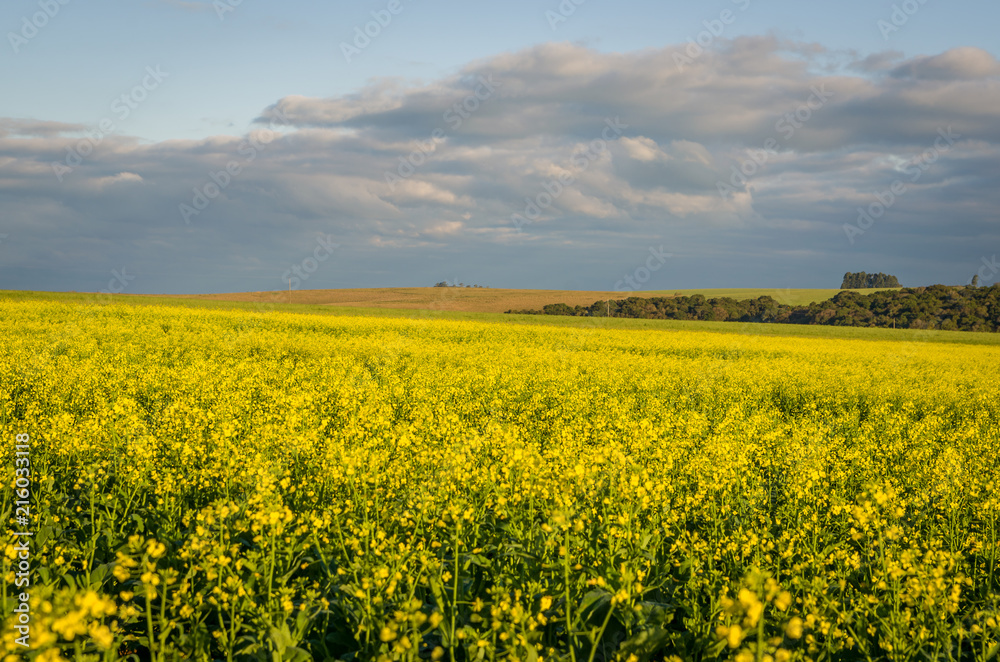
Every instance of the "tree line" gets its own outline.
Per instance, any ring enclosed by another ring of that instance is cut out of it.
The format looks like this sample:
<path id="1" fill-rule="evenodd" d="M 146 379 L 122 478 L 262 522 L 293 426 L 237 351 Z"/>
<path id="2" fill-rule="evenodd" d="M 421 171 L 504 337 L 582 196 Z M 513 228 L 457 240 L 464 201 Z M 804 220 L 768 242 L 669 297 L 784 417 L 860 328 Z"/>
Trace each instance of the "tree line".
<path id="1" fill-rule="evenodd" d="M 855 273 L 849 272 L 845 274 L 841 287 L 841 289 L 861 289 L 884 288 L 898 288 L 901 287 L 897 277 L 881 273 L 875 274 L 868 274 L 864 272 Z"/>
<path id="2" fill-rule="evenodd" d="M 483 286 L 476 284 L 471 285 L 467 285 L 463 283 L 452 283 L 448 281 L 442 281 L 434 284 L 434 288 L 447 287 L 454 287 L 477 288 L 489 288 L 489 286 Z"/>
<path id="3" fill-rule="evenodd" d="M 570 306 L 564 303 L 549 304 L 538 310 L 507 310 L 511 314 L 560 315 L 602 317 L 607 316 L 646 319 L 695 320 L 874 327 L 888 327 L 993 332 L 1000 331 L 1000 282 L 989 287 L 955 287 L 942 285 L 875 292 L 867 295 L 851 291 L 840 292 L 830 300 L 797 306 L 781 304 L 769 296 L 746 300 L 738 300 L 726 297 L 708 299 L 703 295 L 643 298 L 634 296 L 619 300 L 600 300 L 589 306 Z"/>

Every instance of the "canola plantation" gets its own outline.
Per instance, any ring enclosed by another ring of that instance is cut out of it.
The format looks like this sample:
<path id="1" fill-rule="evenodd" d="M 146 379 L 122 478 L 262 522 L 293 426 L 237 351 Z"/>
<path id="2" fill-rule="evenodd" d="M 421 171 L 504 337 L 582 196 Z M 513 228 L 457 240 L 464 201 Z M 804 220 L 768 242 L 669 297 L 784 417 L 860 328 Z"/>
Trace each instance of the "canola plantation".
<path id="1" fill-rule="evenodd" d="M 698 326 L 643 329 L 266 312 L 252 310 L 91 304 L 25 298 L 0 301 L 0 466 L 4 472 L 3 659 L 66 660 L 471 660 L 547 661 L 666 660 L 996 660 L 1000 603 L 998 459 L 1000 444 L 1000 346 L 934 342 L 937 335 L 899 332 L 898 341 L 705 332 Z M 15 437 L 31 436 L 31 650 L 18 645 L 15 524 Z"/>

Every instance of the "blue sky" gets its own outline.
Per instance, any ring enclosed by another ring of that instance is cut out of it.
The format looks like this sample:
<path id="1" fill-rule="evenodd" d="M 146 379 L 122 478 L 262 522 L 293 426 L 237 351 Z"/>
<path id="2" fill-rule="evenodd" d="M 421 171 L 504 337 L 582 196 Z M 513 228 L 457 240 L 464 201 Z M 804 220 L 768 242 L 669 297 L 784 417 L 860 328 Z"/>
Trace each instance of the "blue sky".
<path id="1" fill-rule="evenodd" d="M 0 8 L 5 43 L 0 49 L 0 240 L 0 288 L 96 291 L 125 268 L 126 291 L 139 293 L 278 289 L 289 269 L 309 257 L 317 236 L 335 237 L 339 247 L 300 287 L 423 286 L 447 278 L 501 287 L 610 289 L 642 265 L 650 247 L 669 246 L 672 257 L 640 289 L 728 286 L 834 287 L 847 270 L 892 271 L 907 285 L 967 281 L 985 258 L 998 252 L 996 131 L 1000 92 L 995 33 L 1000 7 L 987 1 L 812 3 L 754 0 L 684 3 L 586 0 L 553 25 L 560 2 L 459 3 L 442 0 L 399 0 L 398 12 L 349 63 L 340 46 L 391 5 L 388 0 L 347 3 L 176 0 L 108 1 L 8 0 Z M 179 210 L 210 177 L 235 159 L 244 167 L 202 213 L 185 218 Z M 476 91 L 478 77 L 494 73 L 500 83 L 461 126 L 451 130 L 443 113 Z M 101 121 L 113 121 L 112 133 L 63 178 L 52 170 Z M 448 131 L 414 173 L 394 185 L 385 178 L 438 125 Z M 561 172 L 571 181 L 537 220 L 521 225 L 513 219 Z M 826 83 L 832 92 L 787 139 L 776 122 L 811 99 L 811 88 Z M 572 164 L 611 116 L 628 126 L 576 172 Z M 899 178 L 906 190 L 871 225 L 860 214 Z M 777 146 L 743 183 L 728 176 L 770 138 Z M 271 119 L 279 134 L 249 161 L 240 147 Z M 703 53 L 678 66 L 689 39 L 714 26 Z M 957 138 L 934 153 L 937 130 L 950 126 Z M 933 156 L 926 171 L 914 164 Z"/>
<path id="2" fill-rule="evenodd" d="M 858 0 L 827 4 L 757 0 L 746 2 L 676 3 L 587 0 L 553 30 L 545 12 L 558 11 L 559 3 L 524 0 L 479 5 L 442 0 L 401 0 L 403 9 L 363 53 L 348 64 L 339 46 L 388 4 L 385 0 L 345 3 L 287 0 L 281 3 L 246 0 L 230 11 L 214 9 L 211 2 L 71 0 L 44 29 L 15 55 L 12 48 L 3 49 L 5 88 L 26 93 L 5 95 L 0 106 L 3 115 L 85 124 L 106 116 L 109 103 L 131 85 L 147 64 L 160 64 L 172 81 L 122 128 L 144 139 L 198 138 L 220 133 L 243 134 L 262 108 L 289 94 L 324 97 L 353 93 L 371 78 L 391 76 L 426 82 L 453 73 L 474 60 L 551 41 L 580 42 L 603 52 L 623 52 L 684 43 L 727 8 L 739 15 L 722 36 L 775 34 L 800 41 L 815 42 L 828 48 L 867 54 L 893 49 L 909 55 L 934 54 L 956 46 L 975 46 L 995 52 L 1000 6 L 986 1 L 955 3 L 928 0 L 901 29 L 886 40 L 877 23 L 891 17 L 893 3 Z M 0 5 L 0 27 L 17 33 L 24 17 L 39 11 L 37 1 L 11 0 Z"/>

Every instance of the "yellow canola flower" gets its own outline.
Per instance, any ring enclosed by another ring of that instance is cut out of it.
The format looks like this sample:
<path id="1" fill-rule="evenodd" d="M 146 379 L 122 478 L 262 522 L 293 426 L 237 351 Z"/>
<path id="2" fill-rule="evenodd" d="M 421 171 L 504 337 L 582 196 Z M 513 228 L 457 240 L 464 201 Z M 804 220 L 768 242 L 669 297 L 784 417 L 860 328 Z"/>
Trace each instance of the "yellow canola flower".
<path id="1" fill-rule="evenodd" d="M 110 629 L 105 625 L 96 623 L 92 623 L 88 629 L 88 633 L 91 640 L 102 650 L 108 650 L 114 645 L 114 636 Z"/>
<path id="2" fill-rule="evenodd" d="M 147 544 L 147 554 L 154 559 L 159 559 L 166 553 L 166 546 L 162 543 L 151 539 Z"/>
<path id="3" fill-rule="evenodd" d="M 743 638 L 743 631 L 739 624 L 734 624 L 728 628 L 728 631 L 725 636 L 726 641 L 729 648 L 734 649 L 738 648 L 742 642 Z"/>
<path id="4" fill-rule="evenodd" d="M 803 622 L 799 617 L 794 617 L 786 624 L 785 632 L 790 639 L 801 639 L 803 632 Z"/>
<path id="5" fill-rule="evenodd" d="M 88 630 L 86 614 L 83 610 L 76 610 L 70 612 L 64 616 L 54 620 L 51 625 L 52 631 L 58 634 L 68 641 L 72 641 L 78 636 L 87 634 Z"/>
<path id="6" fill-rule="evenodd" d="M 885 611 L 898 603 L 898 657 L 952 648 L 957 635 L 973 650 L 990 650 L 996 638 L 995 606 L 974 598 L 991 594 L 981 560 L 989 557 L 1000 500 L 996 446 L 998 343 L 991 335 L 832 327 L 750 327 L 733 323 L 591 318 L 458 319 L 414 313 L 401 317 L 274 309 L 189 307 L 158 302 L 91 304 L 0 293 L 0 410 L 6 439 L 30 432 L 32 465 L 45 473 L 32 514 L 49 527 L 32 551 L 32 655 L 56 657 L 75 643 L 128 647 L 123 632 L 142 632 L 148 604 L 167 659 L 224 654 L 259 633 L 261 609 L 294 614 L 304 640 L 322 641 L 330 628 L 363 659 L 457 656 L 527 660 L 569 659 L 564 631 L 607 615 L 641 629 L 690 614 L 717 627 L 714 642 L 733 658 L 790 659 L 845 657 L 879 649 Z M 198 650 L 181 650 L 178 636 L 207 622 L 216 630 Z M 8 544 L 0 558 L 9 585 L 17 580 L 17 551 Z M 2 654 L 15 653 L 10 612 L 4 617 Z M 699 315 L 722 320 L 726 305 L 706 299 Z M 100 533 L 97 546 L 78 534 L 82 525 Z M 100 590 L 67 588 L 101 576 Z M 5 445 L 7 471 L 14 469 L 13 444 Z"/>

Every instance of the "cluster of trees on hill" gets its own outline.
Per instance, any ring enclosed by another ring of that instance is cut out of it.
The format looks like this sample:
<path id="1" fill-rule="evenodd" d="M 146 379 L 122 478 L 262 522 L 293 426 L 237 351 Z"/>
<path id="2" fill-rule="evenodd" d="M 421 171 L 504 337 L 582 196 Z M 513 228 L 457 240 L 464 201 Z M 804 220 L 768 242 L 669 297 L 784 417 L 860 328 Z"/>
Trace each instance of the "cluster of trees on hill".
<path id="1" fill-rule="evenodd" d="M 868 274 L 864 272 L 855 273 L 849 272 L 845 274 L 841 289 L 860 289 L 883 288 L 898 288 L 901 287 L 897 277 L 881 273 L 875 274 Z"/>
<path id="2" fill-rule="evenodd" d="M 477 284 L 471 285 L 467 285 L 463 283 L 451 283 L 447 281 L 442 281 L 435 284 L 433 287 L 455 287 L 478 288 L 489 288 L 489 286 L 482 286 Z"/>
<path id="3" fill-rule="evenodd" d="M 590 306 L 572 306 L 562 303 L 545 305 L 542 310 L 509 310 L 507 313 L 586 316 L 601 317 L 607 316 L 650 319 L 697 320 L 907 328 L 994 332 L 1000 330 L 1000 283 L 985 288 L 955 287 L 940 285 L 879 292 L 866 295 L 850 291 L 841 292 L 829 300 L 802 306 L 792 306 L 779 303 L 768 295 L 747 301 L 724 298 L 707 299 L 702 295 L 646 298 L 632 297 L 622 300 L 598 301 Z"/>

